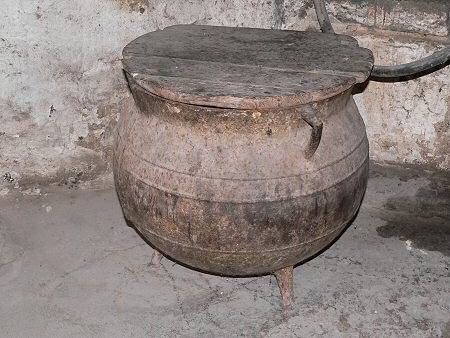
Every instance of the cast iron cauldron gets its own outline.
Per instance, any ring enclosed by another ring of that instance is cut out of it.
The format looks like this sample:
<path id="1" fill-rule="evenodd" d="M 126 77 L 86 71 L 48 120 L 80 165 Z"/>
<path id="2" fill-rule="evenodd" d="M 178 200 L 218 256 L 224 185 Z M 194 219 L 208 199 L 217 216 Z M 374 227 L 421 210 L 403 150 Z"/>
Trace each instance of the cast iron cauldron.
<path id="1" fill-rule="evenodd" d="M 324 248 L 338 236 L 358 210 L 365 190 L 368 176 L 368 143 L 364 125 L 351 94 L 353 86 L 366 80 L 373 65 L 372 51 L 359 47 L 355 39 L 342 35 L 306 32 L 186 25 L 180 25 L 144 35 L 130 43 L 123 51 L 123 65 L 136 105 L 122 112 L 117 131 L 114 153 L 114 174 L 117 191 L 125 216 L 158 251 L 193 268 L 222 275 L 242 276 L 275 273 L 281 288 L 284 306 L 292 302 L 292 267 Z"/>

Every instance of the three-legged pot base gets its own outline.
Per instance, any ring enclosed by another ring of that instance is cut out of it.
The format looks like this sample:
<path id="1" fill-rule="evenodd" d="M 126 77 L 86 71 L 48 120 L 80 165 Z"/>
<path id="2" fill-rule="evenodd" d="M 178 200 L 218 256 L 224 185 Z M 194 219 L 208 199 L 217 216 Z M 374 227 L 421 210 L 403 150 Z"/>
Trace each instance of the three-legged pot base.
<path id="1" fill-rule="evenodd" d="M 289 266 L 274 272 L 280 290 L 281 298 L 281 302 L 283 309 L 287 310 L 292 308 L 294 304 L 293 276 L 293 266 Z M 164 257 L 162 253 L 155 249 L 154 250 L 149 266 L 156 266 L 160 265 L 163 257 Z"/>

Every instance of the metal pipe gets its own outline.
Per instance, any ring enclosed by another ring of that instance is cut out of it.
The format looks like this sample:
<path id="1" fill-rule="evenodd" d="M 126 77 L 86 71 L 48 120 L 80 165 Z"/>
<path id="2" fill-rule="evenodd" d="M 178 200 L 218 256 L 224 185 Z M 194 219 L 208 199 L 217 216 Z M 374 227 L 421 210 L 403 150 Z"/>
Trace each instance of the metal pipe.
<path id="1" fill-rule="evenodd" d="M 376 65 L 374 66 L 370 76 L 374 78 L 393 78 L 410 76 L 431 70 L 436 67 L 444 65 L 450 61 L 450 46 L 449 46 L 428 56 L 422 59 L 413 62 L 397 65 L 392 66 Z"/>
<path id="2" fill-rule="evenodd" d="M 327 10 L 326 9 L 325 4 L 323 0 L 313 0 L 314 5 L 316 13 L 322 32 L 327 33 L 335 33 L 330 21 Z"/>

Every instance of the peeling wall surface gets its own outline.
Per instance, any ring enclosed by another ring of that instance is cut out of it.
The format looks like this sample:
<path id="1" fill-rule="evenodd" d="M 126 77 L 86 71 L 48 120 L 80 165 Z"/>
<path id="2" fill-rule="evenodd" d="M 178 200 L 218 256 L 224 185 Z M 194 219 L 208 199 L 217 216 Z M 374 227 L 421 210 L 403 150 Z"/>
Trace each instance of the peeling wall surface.
<path id="1" fill-rule="evenodd" d="M 142 34 L 179 23 L 239 26 L 304 30 L 318 30 L 312 1 L 296 0 L 220 0 L 214 1 L 192 0 L 92 0 L 67 1 L 45 0 L 0 0 L 1 11 L 0 16 L 0 127 L 0 194 L 6 193 L 13 187 L 25 188 L 40 183 L 59 183 L 74 186 L 80 181 L 91 180 L 110 173 L 112 134 L 122 107 L 129 102 L 130 96 L 121 68 L 121 50 L 128 42 Z M 395 83 L 371 82 L 356 95 L 356 100 L 367 126 L 371 149 L 371 158 L 379 162 L 421 164 L 450 171 L 450 133 L 449 129 L 450 81 L 450 66 L 436 72 L 407 82 Z M 337 32 L 355 36 L 362 45 L 373 50 L 378 64 L 394 64 L 412 61 L 431 53 L 448 42 L 450 4 L 448 0 L 421 1 L 367 0 L 327 1 L 332 22 Z"/>

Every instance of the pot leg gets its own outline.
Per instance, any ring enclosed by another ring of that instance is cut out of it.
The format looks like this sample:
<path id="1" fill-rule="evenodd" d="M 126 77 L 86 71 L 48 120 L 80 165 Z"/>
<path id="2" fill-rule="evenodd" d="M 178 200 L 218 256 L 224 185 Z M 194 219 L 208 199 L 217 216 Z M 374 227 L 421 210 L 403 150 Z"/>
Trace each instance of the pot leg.
<path id="1" fill-rule="evenodd" d="M 157 266 L 160 265 L 161 260 L 163 257 L 163 256 L 160 252 L 155 249 L 154 251 L 150 262 L 149 265 L 153 266 Z"/>
<path id="2" fill-rule="evenodd" d="M 294 304 L 293 299 L 294 295 L 293 286 L 293 265 L 288 267 L 284 268 L 277 271 L 274 274 L 277 280 L 281 295 L 283 308 L 286 309 L 292 308 Z"/>

